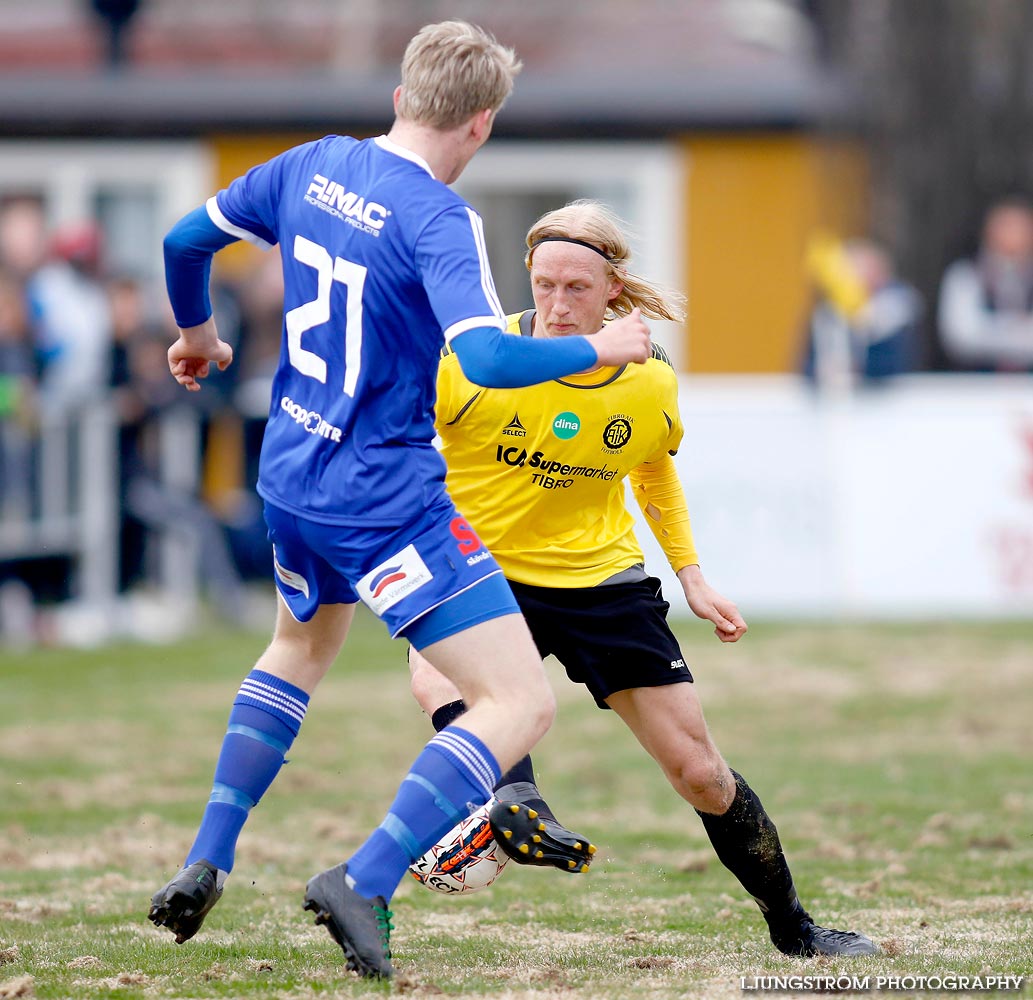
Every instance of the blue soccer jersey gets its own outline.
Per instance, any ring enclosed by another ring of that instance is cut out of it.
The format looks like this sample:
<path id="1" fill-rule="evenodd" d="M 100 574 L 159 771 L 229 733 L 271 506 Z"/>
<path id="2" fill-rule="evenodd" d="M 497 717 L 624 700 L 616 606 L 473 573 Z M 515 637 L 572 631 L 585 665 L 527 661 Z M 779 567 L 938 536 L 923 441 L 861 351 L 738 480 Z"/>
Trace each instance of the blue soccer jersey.
<path id="1" fill-rule="evenodd" d="M 248 172 L 208 201 L 208 215 L 222 231 L 265 248 L 280 243 L 284 277 L 284 333 L 260 462 L 258 492 L 271 503 L 307 518 L 329 524 L 383 526 L 403 524 L 430 507 L 444 492 L 445 465 L 433 444 L 436 367 L 442 343 L 469 329 L 506 325 L 488 263 L 480 217 L 463 199 L 434 177 L 423 159 L 383 137 L 367 140 L 330 136 L 292 149 Z"/>

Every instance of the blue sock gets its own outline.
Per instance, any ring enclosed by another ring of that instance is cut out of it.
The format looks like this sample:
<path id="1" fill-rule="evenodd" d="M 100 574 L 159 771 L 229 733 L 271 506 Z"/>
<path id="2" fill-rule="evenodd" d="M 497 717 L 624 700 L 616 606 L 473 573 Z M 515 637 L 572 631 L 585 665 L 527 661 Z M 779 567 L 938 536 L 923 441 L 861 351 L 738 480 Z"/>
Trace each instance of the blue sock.
<path id="1" fill-rule="evenodd" d="M 486 802 L 500 776 L 499 766 L 490 750 L 472 733 L 453 725 L 442 730 L 427 744 L 404 779 L 385 819 L 347 863 L 347 873 L 359 894 L 369 898 L 381 896 L 388 901 L 408 867 L 471 811 Z"/>
<path id="2" fill-rule="evenodd" d="M 187 856 L 186 866 L 204 858 L 225 873 L 232 870 L 236 843 L 250 810 L 264 794 L 281 768 L 287 752 L 299 730 L 308 706 L 309 696 L 298 687 L 256 668 L 244 680 L 234 702 L 215 772 L 213 789 L 194 843 Z"/>

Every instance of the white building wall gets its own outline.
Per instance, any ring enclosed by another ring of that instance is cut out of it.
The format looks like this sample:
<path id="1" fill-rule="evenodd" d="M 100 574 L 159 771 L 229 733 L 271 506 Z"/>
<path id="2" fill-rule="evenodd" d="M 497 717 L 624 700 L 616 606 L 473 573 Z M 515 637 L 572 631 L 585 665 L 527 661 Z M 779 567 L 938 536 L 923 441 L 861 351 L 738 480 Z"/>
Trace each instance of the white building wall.
<path id="1" fill-rule="evenodd" d="M 1033 617 L 1033 379 L 1022 376 L 949 376 L 923 375 L 833 401 L 817 397 L 807 383 L 793 377 L 683 377 L 680 402 L 687 435 L 676 459 L 685 488 L 702 567 L 709 582 L 738 603 L 746 617 Z M 661 577 L 674 613 L 688 614 L 677 582 L 643 521 L 638 529 L 650 569 Z"/>

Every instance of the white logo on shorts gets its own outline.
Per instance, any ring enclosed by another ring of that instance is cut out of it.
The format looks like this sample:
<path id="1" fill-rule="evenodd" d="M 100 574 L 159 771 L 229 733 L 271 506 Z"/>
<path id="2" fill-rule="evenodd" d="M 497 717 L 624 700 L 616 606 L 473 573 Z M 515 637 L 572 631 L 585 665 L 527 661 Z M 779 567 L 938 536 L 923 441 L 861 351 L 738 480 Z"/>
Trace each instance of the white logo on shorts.
<path id="1" fill-rule="evenodd" d="M 378 616 L 431 580 L 433 576 L 413 545 L 411 544 L 380 564 L 358 582 L 356 589 L 363 602 Z"/>
<path id="2" fill-rule="evenodd" d="M 274 545 L 273 550 L 274 568 L 276 575 L 282 583 L 291 588 L 300 592 L 307 598 L 309 597 L 309 587 L 306 579 L 299 574 L 286 569 L 280 564 Z"/>

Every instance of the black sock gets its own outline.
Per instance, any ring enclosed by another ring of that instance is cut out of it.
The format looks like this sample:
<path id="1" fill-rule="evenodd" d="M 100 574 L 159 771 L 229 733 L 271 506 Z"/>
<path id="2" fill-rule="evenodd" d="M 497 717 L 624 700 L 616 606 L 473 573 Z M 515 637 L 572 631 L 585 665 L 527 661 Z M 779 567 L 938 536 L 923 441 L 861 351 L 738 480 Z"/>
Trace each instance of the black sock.
<path id="1" fill-rule="evenodd" d="M 728 810 L 722 816 L 697 811 L 719 858 L 757 902 L 772 931 L 787 924 L 796 925 L 807 915 L 799 902 L 775 826 L 755 793 L 738 773 L 732 771 L 736 786 L 736 794 Z"/>
<path id="2" fill-rule="evenodd" d="M 508 801 L 519 802 L 526 805 L 545 818 L 557 822 L 556 817 L 536 786 L 533 781 L 513 781 L 511 776 L 525 760 L 530 768 L 530 758 L 526 757 L 522 761 L 502 778 L 495 788 L 496 797 L 501 801 Z"/>
<path id="3" fill-rule="evenodd" d="M 526 755 L 501 777 L 495 788 L 496 793 L 503 792 L 498 798 L 508 801 L 518 801 L 529 806 L 547 818 L 555 820 L 554 815 L 536 787 L 533 766 L 530 756 Z M 466 710 L 465 702 L 460 699 L 441 706 L 432 714 L 432 721 L 435 731 L 439 732 L 462 716 Z"/>

